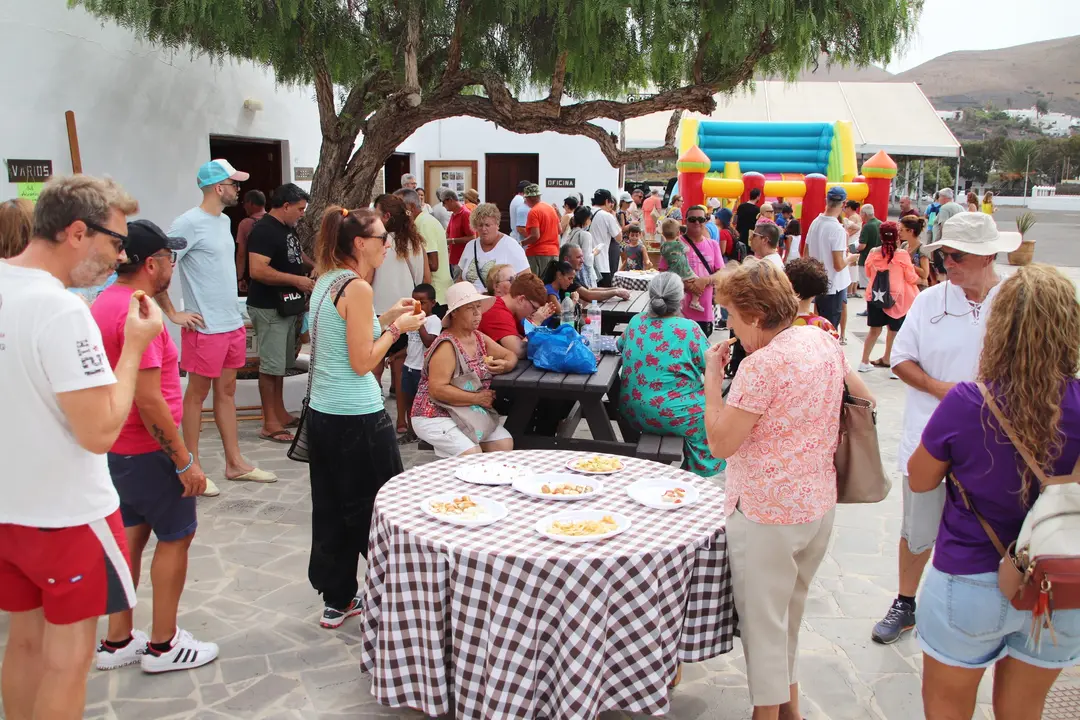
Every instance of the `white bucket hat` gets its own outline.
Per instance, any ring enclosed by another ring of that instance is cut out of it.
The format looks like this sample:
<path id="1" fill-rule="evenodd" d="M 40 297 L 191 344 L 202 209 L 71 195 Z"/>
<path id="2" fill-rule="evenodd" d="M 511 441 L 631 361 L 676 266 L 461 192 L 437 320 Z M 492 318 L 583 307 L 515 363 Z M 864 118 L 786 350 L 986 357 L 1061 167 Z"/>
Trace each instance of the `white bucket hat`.
<path id="1" fill-rule="evenodd" d="M 944 247 L 949 247 L 970 254 L 984 256 L 994 255 L 1001 252 L 1011 252 L 1019 247 L 1022 237 L 1018 232 L 1000 232 L 996 223 L 990 215 L 980 212 L 961 212 L 952 216 L 943 224 L 940 241 L 924 245 L 928 252 Z"/>
<path id="2" fill-rule="evenodd" d="M 480 294 L 471 282 L 456 282 L 447 291 L 447 311 L 442 321 L 443 328 L 449 327 L 451 315 L 457 308 L 476 302 L 480 302 L 482 311 L 488 310 L 495 302 L 496 298 Z"/>

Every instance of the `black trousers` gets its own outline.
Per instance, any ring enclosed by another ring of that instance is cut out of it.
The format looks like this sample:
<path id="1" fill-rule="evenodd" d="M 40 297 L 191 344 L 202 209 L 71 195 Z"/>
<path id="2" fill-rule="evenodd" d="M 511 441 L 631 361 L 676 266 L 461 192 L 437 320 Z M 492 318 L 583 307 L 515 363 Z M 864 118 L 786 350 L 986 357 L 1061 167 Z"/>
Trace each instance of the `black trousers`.
<path id="1" fill-rule="evenodd" d="M 596 286 L 603 288 L 611 288 L 613 280 L 613 273 L 601 273 Z"/>
<path id="2" fill-rule="evenodd" d="M 309 467 L 312 497 L 312 541 L 308 572 L 310 584 L 322 595 L 325 605 L 339 609 L 345 609 L 358 591 L 357 571 L 360 555 L 366 558 L 375 496 L 386 482 L 403 471 L 394 425 L 386 410 L 366 415 L 344 416 L 325 414 L 309 408 L 307 417 L 310 459 Z"/>

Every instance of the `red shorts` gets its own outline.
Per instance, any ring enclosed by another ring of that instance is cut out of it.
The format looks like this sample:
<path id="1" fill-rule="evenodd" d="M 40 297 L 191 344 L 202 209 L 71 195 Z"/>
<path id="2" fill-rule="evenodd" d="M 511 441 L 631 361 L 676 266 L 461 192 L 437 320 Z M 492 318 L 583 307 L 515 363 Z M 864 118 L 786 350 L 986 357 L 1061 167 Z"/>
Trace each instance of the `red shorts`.
<path id="1" fill-rule="evenodd" d="M 0 524 L 0 611 L 23 612 L 43 608 L 45 620 L 54 625 L 68 624 L 133 608 L 136 601 L 135 590 L 130 572 L 128 550 L 121 515 L 119 509 L 106 518 L 83 525 L 65 528 L 45 529 L 9 524 Z"/>
<path id="2" fill-rule="evenodd" d="M 246 329 L 242 327 L 230 332 L 208 334 L 181 328 L 182 351 L 179 367 L 186 372 L 209 378 L 221 377 L 223 369 L 238 369 L 244 367 L 246 360 Z"/>

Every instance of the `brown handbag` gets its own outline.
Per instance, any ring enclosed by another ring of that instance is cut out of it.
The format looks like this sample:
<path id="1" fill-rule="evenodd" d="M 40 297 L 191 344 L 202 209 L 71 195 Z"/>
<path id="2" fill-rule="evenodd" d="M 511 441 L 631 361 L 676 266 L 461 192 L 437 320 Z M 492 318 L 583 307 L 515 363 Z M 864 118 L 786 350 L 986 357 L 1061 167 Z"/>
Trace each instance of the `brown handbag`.
<path id="1" fill-rule="evenodd" d="M 840 416 L 840 437 L 834 456 L 837 484 L 837 502 L 843 504 L 879 502 L 887 497 L 891 489 L 891 482 L 882 465 L 879 443 L 876 430 L 876 412 L 871 402 L 851 395 L 845 384 Z"/>
<path id="2" fill-rule="evenodd" d="M 975 516 L 1002 558 L 998 573 L 999 589 L 1015 608 L 1033 613 L 1032 637 L 1037 638 L 1044 625 L 1052 630 L 1052 614 L 1055 609 L 1080 609 L 1080 547 L 1071 541 L 1077 526 L 1077 494 L 1080 488 L 1067 487 L 1080 481 L 1080 458 L 1069 475 L 1047 476 L 1026 447 L 1018 439 L 1012 426 L 985 385 L 980 382 L 978 386 L 986 403 L 1017 452 L 1040 482 L 1040 496 L 1029 510 L 1017 541 L 1006 547 L 990 524 L 977 509 L 959 479 L 951 471 L 948 477 L 968 508 Z"/>

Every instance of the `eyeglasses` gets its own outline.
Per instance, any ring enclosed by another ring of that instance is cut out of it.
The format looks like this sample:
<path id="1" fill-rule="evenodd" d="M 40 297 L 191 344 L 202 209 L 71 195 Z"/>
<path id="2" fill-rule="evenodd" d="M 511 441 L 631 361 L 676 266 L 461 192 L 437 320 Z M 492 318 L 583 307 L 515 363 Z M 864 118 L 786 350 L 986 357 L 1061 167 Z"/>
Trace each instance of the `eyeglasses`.
<path id="1" fill-rule="evenodd" d="M 955 263 L 959 264 L 970 254 L 968 253 L 958 251 L 954 252 L 949 252 L 942 249 L 941 253 L 943 260 L 951 259 Z"/>
<path id="2" fill-rule="evenodd" d="M 240 187 L 241 183 L 234 181 L 223 181 L 217 184 L 227 186 Z"/>
<path id="3" fill-rule="evenodd" d="M 164 250 L 159 253 L 155 253 L 149 257 L 160 259 L 168 259 L 171 264 L 175 265 L 177 261 L 177 255 L 176 251 L 168 250 Z"/>
<path id="4" fill-rule="evenodd" d="M 686 217 L 686 223 L 705 223 L 709 220 L 705 217 L 697 216 Z"/>
<path id="5" fill-rule="evenodd" d="M 116 247 L 117 252 L 123 250 L 127 247 L 128 239 L 127 235 L 123 235 L 110 230 L 90 221 L 83 220 L 84 224 L 90 229 L 98 233 L 104 234 L 119 240 L 119 244 L 114 243 L 114 247 Z"/>

